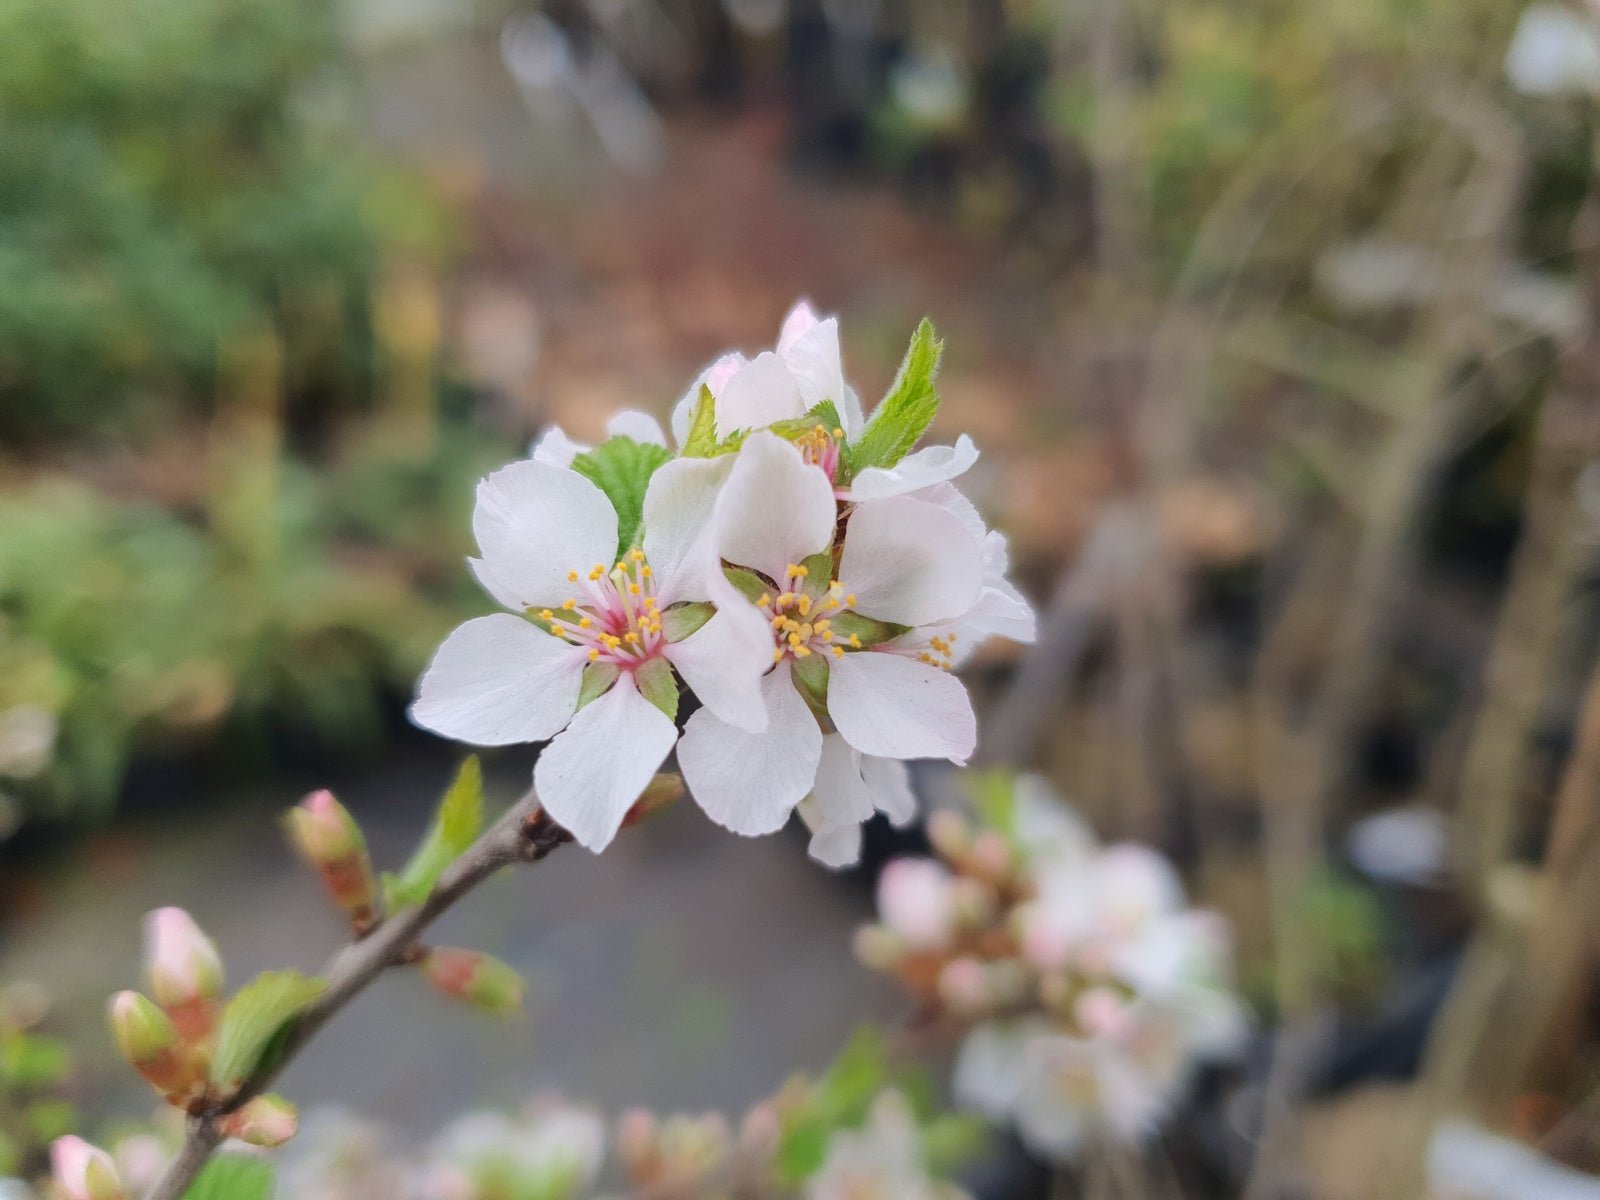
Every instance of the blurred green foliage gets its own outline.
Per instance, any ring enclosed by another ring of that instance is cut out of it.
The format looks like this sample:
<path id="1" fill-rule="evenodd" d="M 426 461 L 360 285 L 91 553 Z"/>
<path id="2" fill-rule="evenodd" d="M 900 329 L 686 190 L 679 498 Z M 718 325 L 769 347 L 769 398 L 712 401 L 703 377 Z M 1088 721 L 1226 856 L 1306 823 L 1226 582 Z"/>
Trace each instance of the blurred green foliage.
<path id="1" fill-rule="evenodd" d="M 0 0 L 0 367 L 0 439 L 150 429 L 180 410 L 200 407 L 211 392 L 218 347 L 240 328 L 276 325 L 284 335 L 295 394 L 350 404 L 361 396 L 365 294 L 385 237 L 438 235 L 417 213 L 429 210 L 428 195 L 362 158 L 337 115 L 347 110 L 339 35 L 340 4 L 306 0 Z"/>
<path id="2" fill-rule="evenodd" d="M 38 1029 L 50 1005 L 42 990 L 24 983 L 0 988 L 0 1178 L 38 1170 L 42 1166 L 50 1140 L 75 1130 L 78 1113 L 62 1092 L 74 1069 L 73 1057 L 62 1042 Z"/>

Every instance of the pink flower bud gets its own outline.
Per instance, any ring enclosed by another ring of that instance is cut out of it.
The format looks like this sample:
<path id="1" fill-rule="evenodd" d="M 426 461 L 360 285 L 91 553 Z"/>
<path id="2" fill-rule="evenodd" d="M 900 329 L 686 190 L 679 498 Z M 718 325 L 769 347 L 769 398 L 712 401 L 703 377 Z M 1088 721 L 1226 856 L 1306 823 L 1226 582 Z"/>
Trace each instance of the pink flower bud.
<path id="1" fill-rule="evenodd" d="M 913 949 L 934 949 L 947 943 L 954 931 L 956 912 L 951 873 L 941 864 L 932 859 L 902 858 L 889 863 L 880 875 L 877 892 L 878 906 L 884 925 Z"/>
<path id="2" fill-rule="evenodd" d="M 977 872 L 987 878 L 997 880 L 1007 878 L 1013 870 L 1015 862 L 1011 847 L 1003 835 L 993 830 L 986 830 L 978 835 L 971 847 L 972 865 Z"/>
<path id="3" fill-rule="evenodd" d="M 964 957 L 951 960 L 941 971 L 938 981 L 938 988 L 941 999 L 955 1012 L 967 1014 L 981 1012 L 993 1002 L 986 971 L 982 964 L 971 958 Z"/>
<path id="4" fill-rule="evenodd" d="M 123 991 L 113 997 L 109 1005 L 109 1020 L 114 1040 L 124 1059 L 160 1092 L 169 1096 L 185 1094 L 196 1079 L 173 1022 L 156 1004 L 135 991 Z"/>
<path id="5" fill-rule="evenodd" d="M 56 1140 L 51 1147 L 52 1172 L 55 1183 L 64 1200 L 126 1200 L 126 1194 L 122 1187 L 115 1165 L 109 1155 L 76 1136 L 66 1136 Z"/>
<path id="6" fill-rule="evenodd" d="M 632 1170 L 639 1169 L 656 1154 L 658 1148 L 659 1124 L 653 1113 L 643 1108 L 631 1108 L 618 1115 L 616 1127 L 616 1145 L 620 1159 Z"/>
<path id="7" fill-rule="evenodd" d="M 928 819 L 926 830 L 931 845 L 940 856 L 949 861 L 956 861 L 969 851 L 972 836 L 969 824 L 960 813 L 947 809 L 934 812 Z"/>
<path id="8" fill-rule="evenodd" d="M 521 1009 L 525 985 L 516 971 L 493 957 L 479 951 L 442 947 L 429 950 L 421 965 L 425 975 L 436 988 L 445 994 L 465 1001 L 497 1015 L 508 1015 Z"/>
<path id="9" fill-rule="evenodd" d="M 318 873 L 330 897 L 360 926 L 370 924 L 377 902 L 377 887 L 363 835 L 358 824 L 328 790 L 320 790 L 309 795 L 286 815 L 286 823 L 291 839 L 301 855 Z"/>
<path id="10" fill-rule="evenodd" d="M 172 1019 L 181 1038 L 195 1042 L 209 1036 L 215 1021 L 217 1005 L 223 990 L 223 965 L 216 947 L 184 909 L 169 906 L 147 914 L 145 952 L 147 977 L 153 997 Z"/>
<path id="11" fill-rule="evenodd" d="M 870 969 L 881 971 L 891 971 L 905 954 L 905 946 L 895 934 L 883 926 L 874 924 L 860 927 L 854 932 L 852 944 L 855 955 L 860 963 Z"/>
<path id="12" fill-rule="evenodd" d="M 279 1146 L 291 1139 L 298 1130 L 298 1115 L 296 1107 L 284 1098 L 273 1093 L 256 1097 L 222 1120 L 221 1129 L 225 1135 L 258 1147 L 271 1148 Z"/>

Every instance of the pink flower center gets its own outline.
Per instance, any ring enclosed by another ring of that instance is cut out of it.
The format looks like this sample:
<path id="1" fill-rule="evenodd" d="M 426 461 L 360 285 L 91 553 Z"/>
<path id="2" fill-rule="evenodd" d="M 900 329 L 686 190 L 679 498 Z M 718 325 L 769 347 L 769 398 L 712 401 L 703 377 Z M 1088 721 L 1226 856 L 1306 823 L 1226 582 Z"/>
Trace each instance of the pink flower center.
<path id="1" fill-rule="evenodd" d="M 798 438 L 794 442 L 804 461 L 823 470 L 830 482 L 836 478 L 844 432 L 840 427 L 830 431 L 819 423 L 812 430 Z"/>
<path id="2" fill-rule="evenodd" d="M 634 549 L 608 570 L 604 564 L 597 564 L 586 574 L 569 570 L 568 581 L 576 586 L 578 595 L 566 599 L 559 610 L 543 609 L 537 614 L 554 636 L 587 649 L 590 663 L 608 662 L 624 669 L 635 669 L 654 657 L 665 644 L 653 572 L 642 550 Z"/>
<path id="3" fill-rule="evenodd" d="M 788 564 L 778 593 L 763 593 L 756 604 L 772 613 L 771 624 L 775 643 L 772 661 L 779 662 L 787 655 L 803 659 L 814 653 L 830 654 L 842 658 L 847 649 L 861 649 L 859 635 L 841 636 L 832 629 L 832 614 L 855 603 L 855 595 L 846 593 L 839 580 L 832 580 L 819 597 L 805 591 L 808 570 L 804 565 Z"/>

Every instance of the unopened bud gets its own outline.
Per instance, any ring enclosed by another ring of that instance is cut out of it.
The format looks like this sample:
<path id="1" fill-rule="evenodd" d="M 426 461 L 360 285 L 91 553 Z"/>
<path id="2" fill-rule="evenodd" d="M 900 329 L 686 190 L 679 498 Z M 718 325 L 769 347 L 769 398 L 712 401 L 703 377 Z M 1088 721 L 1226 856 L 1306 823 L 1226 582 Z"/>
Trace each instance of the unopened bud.
<path id="1" fill-rule="evenodd" d="M 953 905 L 958 923 L 967 928 L 977 928 L 989 925 L 996 918 L 998 911 L 998 899 L 992 886 L 980 880 L 962 877 L 956 880 L 953 886 Z"/>
<path id="2" fill-rule="evenodd" d="M 639 1169 L 656 1154 L 658 1148 L 659 1124 L 653 1113 L 645 1108 L 629 1108 L 618 1116 L 616 1126 L 616 1144 L 619 1157 L 630 1169 Z"/>
<path id="3" fill-rule="evenodd" d="M 497 1015 L 508 1015 L 521 1009 L 524 991 L 523 979 L 511 967 L 482 952 L 456 948 L 442 947 L 429 950 L 421 965 L 426 978 L 441 992 Z"/>
<path id="4" fill-rule="evenodd" d="M 117 993 L 109 1003 L 109 1020 L 114 1040 L 122 1056 L 144 1078 L 163 1094 L 171 1095 L 184 1092 L 194 1077 L 173 1022 L 154 1002 L 137 992 L 129 990 Z"/>
<path id="5" fill-rule="evenodd" d="M 360 926 L 371 922 L 377 900 L 377 887 L 364 837 L 356 821 L 328 790 L 320 790 L 310 794 L 286 815 L 286 823 L 291 838 L 300 854 L 318 873 L 330 897 Z"/>
<path id="6" fill-rule="evenodd" d="M 905 947 L 899 938 L 889 929 L 881 925 L 871 924 L 858 927 L 853 936 L 852 945 L 857 961 L 870 969 L 881 971 L 892 970 L 904 955 Z"/>
<path id="7" fill-rule="evenodd" d="M 668 807 L 683 795 L 685 787 L 682 777 L 673 773 L 659 773 L 654 775 L 642 794 L 630 809 L 624 820 L 624 827 L 638 824 Z"/>
<path id="8" fill-rule="evenodd" d="M 975 1014 L 990 1006 L 992 997 L 985 968 L 976 960 L 964 957 L 950 961 L 941 971 L 938 980 L 939 996 L 949 1008 L 960 1014 Z"/>
<path id="9" fill-rule="evenodd" d="M 926 831 L 930 844 L 939 855 L 948 861 L 954 861 L 962 857 L 971 846 L 971 831 L 968 822 L 961 814 L 949 809 L 943 809 L 932 813 L 927 822 Z"/>
<path id="10" fill-rule="evenodd" d="M 277 1147 L 291 1139 L 298 1130 L 298 1113 L 296 1107 L 286 1099 L 276 1094 L 266 1094 L 254 1098 L 222 1120 L 220 1127 L 224 1135 L 263 1148 Z"/>
<path id="11" fill-rule="evenodd" d="M 781 1141 L 783 1128 L 782 1120 L 775 1103 L 770 1100 L 758 1103 L 748 1110 L 741 1122 L 738 1142 L 741 1153 L 756 1162 L 766 1162 L 776 1152 Z"/>
<path id="12" fill-rule="evenodd" d="M 223 991 L 223 965 L 216 947 L 184 909 L 171 907 L 155 910 L 146 917 L 146 969 L 150 989 L 157 1003 L 168 1013 L 183 1040 L 197 1040 L 208 1036 L 215 1022 L 217 1003 Z"/>
<path id="13" fill-rule="evenodd" d="M 51 1147 L 52 1173 L 56 1187 L 63 1200 L 125 1200 L 126 1196 L 114 1163 L 108 1154 L 75 1136 L 66 1136 L 56 1140 Z"/>
<path id="14" fill-rule="evenodd" d="M 971 845 L 971 857 L 973 868 L 983 877 L 993 880 L 1005 879 L 1011 874 L 1014 864 L 1012 849 L 1003 835 L 993 830 L 986 830 L 978 835 Z"/>

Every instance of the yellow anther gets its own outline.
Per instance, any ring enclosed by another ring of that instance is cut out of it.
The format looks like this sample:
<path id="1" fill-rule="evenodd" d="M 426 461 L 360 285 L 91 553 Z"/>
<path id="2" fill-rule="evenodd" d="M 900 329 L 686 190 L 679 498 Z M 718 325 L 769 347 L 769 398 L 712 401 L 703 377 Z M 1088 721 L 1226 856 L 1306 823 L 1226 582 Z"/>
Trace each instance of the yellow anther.
<path id="1" fill-rule="evenodd" d="M 576 569 L 573 569 L 568 572 L 567 576 L 568 582 L 578 582 L 579 574 Z"/>
<path id="2" fill-rule="evenodd" d="M 801 623 L 793 618 L 785 616 L 784 621 L 783 628 L 790 632 L 795 632 L 801 629 Z"/>
<path id="3" fill-rule="evenodd" d="M 779 608 L 786 607 L 795 600 L 795 593 L 786 591 L 779 594 L 776 599 L 776 603 Z"/>
<path id="4" fill-rule="evenodd" d="M 793 653 L 798 658 L 802 658 L 810 656 L 811 650 L 807 647 L 803 645 L 798 645 L 793 647 Z"/>
<path id="5" fill-rule="evenodd" d="M 540 610 L 539 615 L 541 619 L 548 621 L 552 620 L 554 618 L 554 614 L 552 610 L 546 608 Z"/>
<path id="6" fill-rule="evenodd" d="M 588 652 L 588 661 L 595 662 L 600 658 L 600 651 L 596 648 L 591 648 Z"/>
<path id="7" fill-rule="evenodd" d="M 797 600 L 797 607 L 802 616 L 809 614 L 812 607 L 812 601 L 810 596 L 802 593 Z"/>
<path id="8" fill-rule="evenodd" d="M 844 649 L 839 646 L 831 646 L 831 652 L 836 658 L 840 658 L 844 657 Z"/>
<path id="9" fill-rule="evenodd" d="M 809 641 L 815 632 L 813 626 L 808 623 L 800 625 L 797 634 L 802 640 Z"/>
<path id="10" fill-rule="evenodd" d="M 849 639 L 851 647 L 855 649 L 860 649 L 862 645 L 859 636 L 855 634 L 851 634 Z"/>
<path id="11" fill-rule="evenodd" d="M 853 607 L 856 603 L 856 597 L 854 593 L 849 593 L 844 598 L 844 603 L 846 607 Z"/>
<path id="12" fill-rule="evenodd" d="M 637 644 L 640 640 L 640 636 L 638 632 L 630 630 L 624 637 L 625 641 L 631 644 Z"/>
<path id="13" fill-rule="evenodd" d="M 922 652 L 917 655 L 919 660 L 925 663 L 932 664 L 933 662 L 931 655 L 926 652 Z"/>
<path id="14" fill-rule="evenodd" d="M 641 594 L 641 586 L 637 583 L 629 583 L 628 588 L 631 595 L 637 595 Z"/>
<path id="15" fill-rule="evenodd" d="M 789 633 L 787 640 L 792 647 L 798 647 L 803 643 L 798 633 Z"/>
<path id="16" fill-rule="evenodd" d="M 837 579 L 830 580 L 829 589 L 830 591 L 839 592 L 843 592 L 843 584 Z"/>
<path id="17" fill-rule="evenodd" d="M 593 623 L 592 618 L 583 615 L 578 622 L 580 628 L 586 629 L 591 627 Z"/>
<path id="18" fill-rule="evenodd" d="M 636 548 L 630 551 L 629 557 L 635 562 L 643 562 L 645 558 L 645 553 L 640 549 Z"/>
<path id="19" fill-rule="evenodd" d="M 956 633 L 951 633 L 947 635 L 946 641 L 953 645 L 958 639 Z"/>
<path id="20" fill-rule="evenodd" d="M 774 629 L 782 628 L 785 623 L 787 618 L 781 614 L 774 616 L 771 620 L 771 624 Z"/>
<path id="21" fill-rule="evenodd" d="M 764 593 L 756 600 L 756 604 L 761 607 L 769 607 L 774 599 L 770 593 Z"/>
<path id="22" fill-rule="evenodd" d="M 831 627 L 831 621 L 827 618 L 820 618 L 813 622 L 816 631 L 820 632 L 825 631 Z"/>
<path id="23" fill-rule="evenodd" d="M 822 630 L 819 635 L 823 641 L 832 643 L 835 635 L 830 631 Z"/>
<path id="24" fill-rule="evenodd" d="M 782 647 L 775 647 L 773 654 L 773 662 L 776 663 L 782 660 L 784 652 Z"/>
<path id="25" fill-rule="evenodd" d="M 648 579 L 653 578 L 653 573 L 651 568 L 648 564 L 641 566 L 640 571 L 641 577 Z"/>
<path id="26" fill-rule="evenodd" d="M 835 440 L 842 440 L 844 436 L 844 430 L 840 427 L 835 427 L 832 432 L 832 435 Z"/>
<path id="27" fill-rule="evenodd" d="M 563 602 L 562 607 L 564 611 L 574 611 L 577 606 L 577 600 L 574 598 L 569 598 Z"/>

